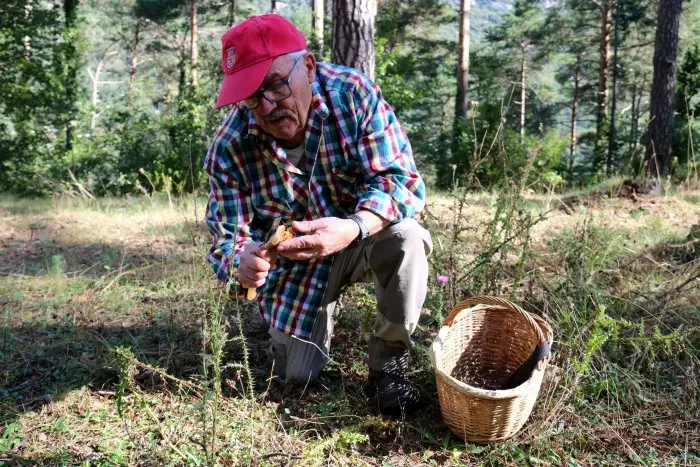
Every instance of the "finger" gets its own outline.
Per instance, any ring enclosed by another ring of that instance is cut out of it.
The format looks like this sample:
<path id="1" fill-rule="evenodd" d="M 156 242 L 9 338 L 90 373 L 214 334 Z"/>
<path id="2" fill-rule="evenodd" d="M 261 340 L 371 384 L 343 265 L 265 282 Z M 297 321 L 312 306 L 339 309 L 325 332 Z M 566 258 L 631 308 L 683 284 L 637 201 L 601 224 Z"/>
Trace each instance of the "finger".
<path id="1" fill-rule="evenodd" d="M 269 261 L 259 258 L 256 257 L 255 260 L 252 265 L 254 270 L 258 272 L 266 272 L 270 270 L 271 269 L 271 265 Z"/>
<path id="2" fill-rule="evenodd" d="M 280 252 L 281 255 L 293 260 L 306 260 L 321 256 L 318 250 L 314 249 L 304 249 L 300 250 L 296 250 L 283 252 Z"/>
<path id="3" fill-rule="evenodd" d="M 270 262 L 255 255 L 251 255 L 245 262 L 245 264 L 240 268 L 248 272 L 248 270 L 258 272 L 266 272 L 270 270 L 271 266 Z"/>
<path id="4" fill-rule="evenodd" d="M 259 258 L 269 263 L 270 264 L 274 264 L 276 260 L 276 254 L 273 249 L 264 249 L 260 250 L 256 250 L 253 254 Z"/>
<path id="5" fill-rule="evenodd" d="M 262 279 L 261 280 L 253 281 L 250 286 L 247 287 L 249 288 L 258 288 L 264 285 L 266 280 Z"/>
<path id="6" fill-rule="evenodd" d="M 317 230 L 322 227 L 326 225 L 325 219 L 318 219 L 310 221 L 294 221 L 292 224 L 294 231 L 302 233 L 311 233 Z"/>
<path id="7" fill-rule="evenodd" d="M 246 252 L 254 252 L 258 250 L 262 244 L 261 242 L 249 242 L 243 246 L 243 251 Z"/>
<path id="8" fill-rule="evenodd" d="M 266 259 L 271 266 L 276 264 L 278 256 L 277 249 L 275 248 L 271 250 L 268 250 Z"/>
<path id="9" fill-rule="evenodd" d="M 239 274 L 238 279 L 241 284 L 244 288 L 259 287 L 265 283 L 266 279 L 266 275 L 263 277 L 256 277 L 258 276 L 252 277 L 246 276 Z"/>
<path id="10" fill-rule="evenodd" d="M 246 272 L 240 276 L 249 282 L 252 282 L 266 279 L 267 275 L 268 277 L 268 272 L 258 272 L 252 271 L 254 272 Z"/>
<path id="11" fill-rule="evenodd" d="M 318 235 L 303 235 L 305 236 L 296 237 L 285 241 L 279 244 L 276 250 L 281 253 L 286 252 L 297 250 L 314 249 L 319 247 L 321 243 L 321 237 Z"/>
<path id="12" fill-rule="evenodd" d="M 249 278 L 247 279 L 251 282 L 257 282 L 262 281 L 264 282 L 267 277 L 267 273 L 265 272 L 256 272 L 252 274 L 251 274 Z"/>

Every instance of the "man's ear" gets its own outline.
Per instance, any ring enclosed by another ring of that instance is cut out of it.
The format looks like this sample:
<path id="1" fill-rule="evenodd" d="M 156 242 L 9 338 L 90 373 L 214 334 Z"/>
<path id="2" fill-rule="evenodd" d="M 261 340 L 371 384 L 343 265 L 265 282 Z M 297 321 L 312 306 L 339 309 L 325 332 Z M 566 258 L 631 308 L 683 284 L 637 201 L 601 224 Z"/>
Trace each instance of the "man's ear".
<path id="1" fill-rule="evenodd" d="M 308 82 L 311 84 L 315 81 L 316 63 L 315 56 L 310 52 L 305 55 L 304 60 L 304 65 L 306 69 Z"/>

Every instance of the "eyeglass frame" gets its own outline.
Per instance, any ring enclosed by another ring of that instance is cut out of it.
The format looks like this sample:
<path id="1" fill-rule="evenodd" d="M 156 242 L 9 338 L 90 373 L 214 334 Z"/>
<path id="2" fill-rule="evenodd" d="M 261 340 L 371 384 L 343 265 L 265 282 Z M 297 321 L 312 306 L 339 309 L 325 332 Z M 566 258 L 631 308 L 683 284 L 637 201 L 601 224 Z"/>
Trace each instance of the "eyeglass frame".
<path id="1" fill-rule="evenodd" d="M 240 110 L 252 110 L 259 107 L 261 97 L 273 104 L 276 104 L 290 97 L 293 93 L 290 84 L 291 79 L 297 65 L 303 56 L 301 56 L 296 58 L 295 62 L 288 74 L 287 77 L 272 85 L 267 88 L 260 88 L 249 97 L 240 101 L 235 104 Z M 277 100 L 271 100 L 263 94 L 272 87 L 277 88 L 282 86 L 286 86 L 289 92 L 286 96 Z M 254 97 L 257 98 L 256 104 L 251 107 L 240 105 L 245 101 Z"/>

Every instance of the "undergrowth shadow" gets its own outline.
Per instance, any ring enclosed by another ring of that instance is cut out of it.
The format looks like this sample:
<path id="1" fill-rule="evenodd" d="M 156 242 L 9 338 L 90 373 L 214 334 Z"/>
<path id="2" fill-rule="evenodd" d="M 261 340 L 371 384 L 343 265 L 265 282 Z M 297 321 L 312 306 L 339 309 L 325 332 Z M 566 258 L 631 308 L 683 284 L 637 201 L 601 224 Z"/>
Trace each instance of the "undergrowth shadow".
<path id="1" fill-rule="evenodd" d="M 187 248 L 181 243 L 165 243 L 162 239 L 147 241 L 145 238 L 142 245 L 127 244 L 65 242 L 55 239 L 47 238 L 28 243 L 18 242 L 0 248 L 0 275 L 18 275 L 39 277 L 51 274 L 64 274 L 69 278 L 98 279 L 128 271 L 132 275 L 152 281 L 164 278 L 169 271 L 158 267 L 168 263 L 175 264 L 187 257 Z"/>

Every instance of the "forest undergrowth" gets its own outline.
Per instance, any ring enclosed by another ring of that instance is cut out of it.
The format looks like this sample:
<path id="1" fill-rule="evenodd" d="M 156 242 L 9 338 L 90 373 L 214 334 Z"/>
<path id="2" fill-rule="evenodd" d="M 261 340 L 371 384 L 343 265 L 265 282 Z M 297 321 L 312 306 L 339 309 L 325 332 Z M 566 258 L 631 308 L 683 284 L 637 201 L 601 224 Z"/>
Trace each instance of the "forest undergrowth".
<path id="1" fill-rule="evenodd" d="M 0 197 L 0 402 L 0 461 L 12 465 L 294 465 L 653 464 L 691 465 L 700 462 L 700 404 L 698 400 L 700 321 L 700 191 L 677 190 L 655 198 L 620 198 L 610 189 L 608 195 L 577 193 L 580 203 L 563 209 L 560 194 L 525 194 L 522 185 L 510 184 L 486 194 L 455 190 L 432 195 L 421 219 L 434 236 L 429 292 L 418 329 L 411 373 L 431 402 L 419 414 L 396 422 L 372 414 L 361 388 L 368 374 L 363 359 L 376 305 L 371 285 L 354 285 L 344 294 L 333 341 L 331 360 L 318 381 L 294 386 L 271 378 L 264 351 L 268 330 L 251 305 L 234 298 L 215 280 L 203 258 L 210 239 L 202 222 L 204 199 L 149 196 L 117 199 L 60 198 L 35 200 Z M 507 298 L 544 317 L 554 328 L 553 357 L 534 412 L 522 431 L 509 441 L 485 445 L 462 442 L 442 423 L 428 349 L 446 314 L 461 300 L 477 293 Z"/>

